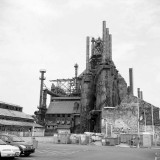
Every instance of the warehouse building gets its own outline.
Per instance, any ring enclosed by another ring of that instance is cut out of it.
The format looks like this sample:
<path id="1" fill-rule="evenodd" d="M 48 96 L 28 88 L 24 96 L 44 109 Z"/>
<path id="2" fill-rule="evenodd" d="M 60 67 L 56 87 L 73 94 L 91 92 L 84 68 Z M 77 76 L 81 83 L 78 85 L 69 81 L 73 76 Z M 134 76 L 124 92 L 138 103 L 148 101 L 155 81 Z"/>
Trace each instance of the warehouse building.
<path id="1" fill-rule="evenodd" d="M 42 126 L 34 122 L 34 118 L 31 116 L 22 112 L 23 108 L 21 106 L 8 103 L 2 102 L 0 102 L 0 132 L 14 134 L 21 136 L 33 136 L 31 135 L 43 136 L 44 134 L 44 130 Z"/>

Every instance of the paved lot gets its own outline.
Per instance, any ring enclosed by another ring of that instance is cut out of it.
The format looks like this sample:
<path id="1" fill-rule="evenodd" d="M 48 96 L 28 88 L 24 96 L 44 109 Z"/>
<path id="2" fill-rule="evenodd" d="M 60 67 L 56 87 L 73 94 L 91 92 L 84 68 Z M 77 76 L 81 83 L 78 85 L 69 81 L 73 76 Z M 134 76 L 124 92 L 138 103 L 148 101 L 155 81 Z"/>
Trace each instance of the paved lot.
<path id="1" fill-rule="evenodd" d="M 30 155 L 29 157 L 19 157 L 14 159 L 17 160 L 155 160 L 155 154 L 158 150 L 157 149 L 153 149 L 141 148 L 142 149 L 132 148 L 119 147 L 103 146 L 81 145 L 61 144 L 43 143 L 39 143 L 39 145 L 35 153 Z"/>

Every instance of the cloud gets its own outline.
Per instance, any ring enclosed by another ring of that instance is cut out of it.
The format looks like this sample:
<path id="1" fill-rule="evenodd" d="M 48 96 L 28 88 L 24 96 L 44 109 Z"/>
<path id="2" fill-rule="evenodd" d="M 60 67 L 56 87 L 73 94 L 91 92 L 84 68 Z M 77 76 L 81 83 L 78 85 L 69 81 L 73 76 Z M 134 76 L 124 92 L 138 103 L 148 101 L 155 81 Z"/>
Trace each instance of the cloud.
<path id="1" fill-rule="evenodd" d="M 160 6 L 156 6 L 154 3 L 147 1 L 143 3 L 137 3 L 133 9 L 135 9 L 134 10 L 133 14 L 128 14 L 131 16 L 132 15 L 133 18 L 128 21 L 131 25 L 135 31 L 145 33 L 152 37 L 153 36 L 158 36 L 155 33 L 160 31 L 159 29 L 160 21 L 159 16 L 160 18 Z M 138 15 L 136 14 L 137 12 L 138 14 Z"/>
<path id="2" fill-rule="evenodd" d="M 63 10 L 62 5 L 61 8 L 56 6 L 52 1 L 38 0 L 27 0 L 27 3 L 26 0 L 8 0 L 7 2 L 3 4 L 3 7 L 6 6 L 4 10 L 5 14 L 13 13 L 11 14 L 17 14 L 17 19 L 20 15 L 21 16 L 28 14 L 33 16 L 51 16 L 51 17 L 56 19 L 62 16 Z M 5 17 L 7 16 L 5 15 L 4 15 Z"/>
<path id="3" fill-rule="evenodd" d="M 122 43 L 118 45 L 117 44 L 114 48 L 114 52 L 113 50 L 115 57 L 114 59 L 117 60 L 122 61 L 120 60 L 126 61 L 124 60 L 128 59 L 128 55 L 130 55 L 130 57 L 134 57 L 135 55 L 134 56 L 133 52 L 135 48 L 135 45 L 131 43 Z"/>
<path id="4" fill-rule="evenodd" d="M 137 57 L 139 53 L 138 54 L 137 49 L 140 47 L 141 48 L 145 46 L 145 43 L 141 42 L 130 41 L 128 42 L 123 42 L 115 44 L 114 43 L 113 50 L 113 56 L 116 62 L 117 61 L 128 61 L 129 63 L 130 59 L 132 61 Z"/>
<path id="5" fill-rule="evenodd" d="M 75 9 L 73 10 L 77 9 L 76 10 L 86 6 L 98 8 L 103 7 L 103 0 L 102 1 L 96 0 L 69 0 L 67 6 L 71 9 Z"/>

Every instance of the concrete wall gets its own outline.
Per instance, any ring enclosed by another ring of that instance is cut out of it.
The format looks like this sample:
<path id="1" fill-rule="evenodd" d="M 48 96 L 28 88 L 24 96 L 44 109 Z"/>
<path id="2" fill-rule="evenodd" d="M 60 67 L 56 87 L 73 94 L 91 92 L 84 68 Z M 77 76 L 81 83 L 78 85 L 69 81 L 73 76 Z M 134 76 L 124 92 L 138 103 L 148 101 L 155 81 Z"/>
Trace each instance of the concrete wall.
<path id="1" fill-rule="evenodd" d="M 107 132 L 106 128 L 110 129 L 112 133 L 112 136 L 123 133 L 129 134 L 130 133 L 137 133 L 138 121 L 137 111 L 138 111 L 137 107 L 134 102 L 132 104 L 124 106 L 119 106 L 114 109 L 104 109 L 102 115 L 103 120 L 104 118 L 104 125 L 102 125 L 102 130 L 104 133 L 108 133 Z"/>
<path id="2" fill-rule="evenodd" d="M 154 114 L 157 113 L 157 110 L 154 110 L 155 107 L 152 105 L 134 96 L 128 95 L 122 100 L 122 101 L 120 105 L 114 108 L 107 109 L 103 109 L 102 116 L 102 129 L 103 133 L 105 133 L 109 134 L 108 131 L 112 132 L 112 136 L 114 136 L 118 134 L 137 134 L 138 132 L 138 109 L 139 111 L 139 133 L 141 134 L 144 132 L 149 132 L 150 134 L 154 134 L 158 137 L 160 137 L 160 124 L 156 121 L 159 121 L 159 118 Z M 152 106 L 153 107 L 153 120 L 152 117 Z M 156 125 L 154 125 L 155 123 L 156 122 Z"/>

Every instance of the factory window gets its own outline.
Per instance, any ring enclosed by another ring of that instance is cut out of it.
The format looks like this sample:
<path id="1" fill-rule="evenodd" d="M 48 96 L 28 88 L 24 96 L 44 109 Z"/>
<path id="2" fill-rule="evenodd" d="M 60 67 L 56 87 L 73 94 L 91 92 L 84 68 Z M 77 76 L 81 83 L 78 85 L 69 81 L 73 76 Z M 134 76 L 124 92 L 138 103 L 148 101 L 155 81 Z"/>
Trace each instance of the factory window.
<path id="1" fill-rule="evenodd" d="M 59 113 L 57 116 L 58 117 L 60 117 Z"/>
<path id="2" fill-rule="evenodd" d="M 63 114 L 62 117 L 65 117 L 65 114 Z"/>
<path id="3" fill-rule="evenodd" d="M 68 114 L 68 117 L 70 117 L 70 114 Z"/>

